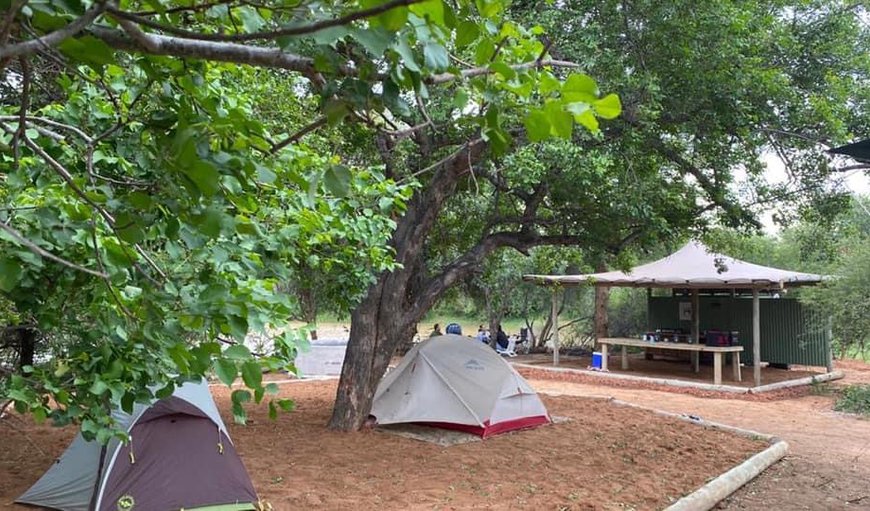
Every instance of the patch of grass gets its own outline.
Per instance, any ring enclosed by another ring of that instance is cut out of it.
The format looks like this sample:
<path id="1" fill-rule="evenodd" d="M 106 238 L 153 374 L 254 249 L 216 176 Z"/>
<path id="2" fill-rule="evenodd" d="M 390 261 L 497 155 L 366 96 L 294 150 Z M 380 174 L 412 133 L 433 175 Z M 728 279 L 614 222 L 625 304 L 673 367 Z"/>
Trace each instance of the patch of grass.
<path id="1" fill-rule="evenodd" d="M 840 397 L 836 403 L 834 408 L 838 411 L 870 416 L 870 385 L 850 385 L 843 389 Z"/>

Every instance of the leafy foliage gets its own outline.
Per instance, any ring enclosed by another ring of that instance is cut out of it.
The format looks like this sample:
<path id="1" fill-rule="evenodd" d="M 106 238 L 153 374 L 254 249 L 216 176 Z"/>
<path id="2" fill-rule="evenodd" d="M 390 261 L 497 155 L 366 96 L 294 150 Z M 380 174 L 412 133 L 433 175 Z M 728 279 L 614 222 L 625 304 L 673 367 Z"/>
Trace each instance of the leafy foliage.
<path id="1" fill-rule="evenodd" d="M 843 388 L 842 393 L 835 405 L 835 410 L 857 414 L 870 415 L 870 385 L 849 385 Z"/>

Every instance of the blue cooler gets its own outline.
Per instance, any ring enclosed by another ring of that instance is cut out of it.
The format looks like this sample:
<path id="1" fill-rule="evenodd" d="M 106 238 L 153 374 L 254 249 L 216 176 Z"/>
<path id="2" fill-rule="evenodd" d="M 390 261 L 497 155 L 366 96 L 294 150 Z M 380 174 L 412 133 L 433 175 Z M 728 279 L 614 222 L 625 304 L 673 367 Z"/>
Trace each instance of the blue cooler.
<path id="1" fill-rule="evenodd" d="M 601 369 L 602 367 L 602 354 L 599 352 L 593 352 L 592 355 L 592 367 L 595 369 Z"/>

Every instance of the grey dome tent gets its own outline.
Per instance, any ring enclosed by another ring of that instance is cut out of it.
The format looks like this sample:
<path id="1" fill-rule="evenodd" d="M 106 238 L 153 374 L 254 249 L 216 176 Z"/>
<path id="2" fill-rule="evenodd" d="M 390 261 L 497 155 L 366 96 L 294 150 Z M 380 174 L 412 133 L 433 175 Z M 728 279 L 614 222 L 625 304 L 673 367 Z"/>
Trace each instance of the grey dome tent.
<path id="1" fill-rule="evenodd" d="M 97 441 L 86 441 L 80 433 L 63 454 L 34 485 L 18 498 L 16 502 L 65 511 L 134 511 L 205 510 L 235 511 L 256 509 L 257 495 L 240 458 L 235 450 L 206 383 L 183 383 L 171 396 L 148 405 L 136 404 L 131 415 L 119 410 L 112 415 L 127 432 L 131 440 L 125 444 L 113 438 L 104 449 Z"/>
<path id="2" fill-rule="evenodd" d="M 550 422 L 546 409 L 535 391 L 507 362 L 490 347 L 471 338 L 457 335 L 444 335 L 430 338 L 416 345 L 407 353 L 398 366 L 382 378 L 374 398 L 372 412 L 379 425 L 402 423 L 418 423 L 477 434 L 484 438 L 497 434 L 536 426 Z"/>

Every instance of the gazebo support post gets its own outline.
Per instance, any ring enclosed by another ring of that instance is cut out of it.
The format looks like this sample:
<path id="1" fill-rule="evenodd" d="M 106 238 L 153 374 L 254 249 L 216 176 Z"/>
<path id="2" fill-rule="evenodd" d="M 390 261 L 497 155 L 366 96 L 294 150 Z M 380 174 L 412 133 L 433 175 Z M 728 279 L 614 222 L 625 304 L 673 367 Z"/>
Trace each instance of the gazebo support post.
<path id="1" fill-rule="evenodd" d="M 755 287 L 752 292 L 752 301 L 753 355 L 753 366 L 754 382 L 755 386 L 761 386 L 761 365 L 760 342 L 760 309 L 759 290 Z"/>
<path id="2" fill-rule="evenodd" d="M 553 342 L 553 366 L 559 366 L 559 344 L 560 346 L 559 333 L 558 313 L 559 311 L 559 290 L 555 289 L 552 294 L 551 307 L 551 320 L 553 332 L 552 336 Z"/>
<path id="3" fill-rule="evenodd" d="M 832 317 L 828 315 L 826 323 L 826 339 L 827 343 L 826 358 L 826 370 L 830 373 L 834 371 L 833 360 L 833 349 L 832 342 L 833 338 L 832 329 Z"/>
<path id="4" fill-rule="evenodd" d="M 692 342 L 696 344 L 700 344 L 699 299 L 699 289 L 691 289 L 692 320 L 691 331 Z M 695 350 L 691 355 L 694 373 L 699 373 L 700 371 L 699 363 L 700 353 L 696 351 Z"/>

